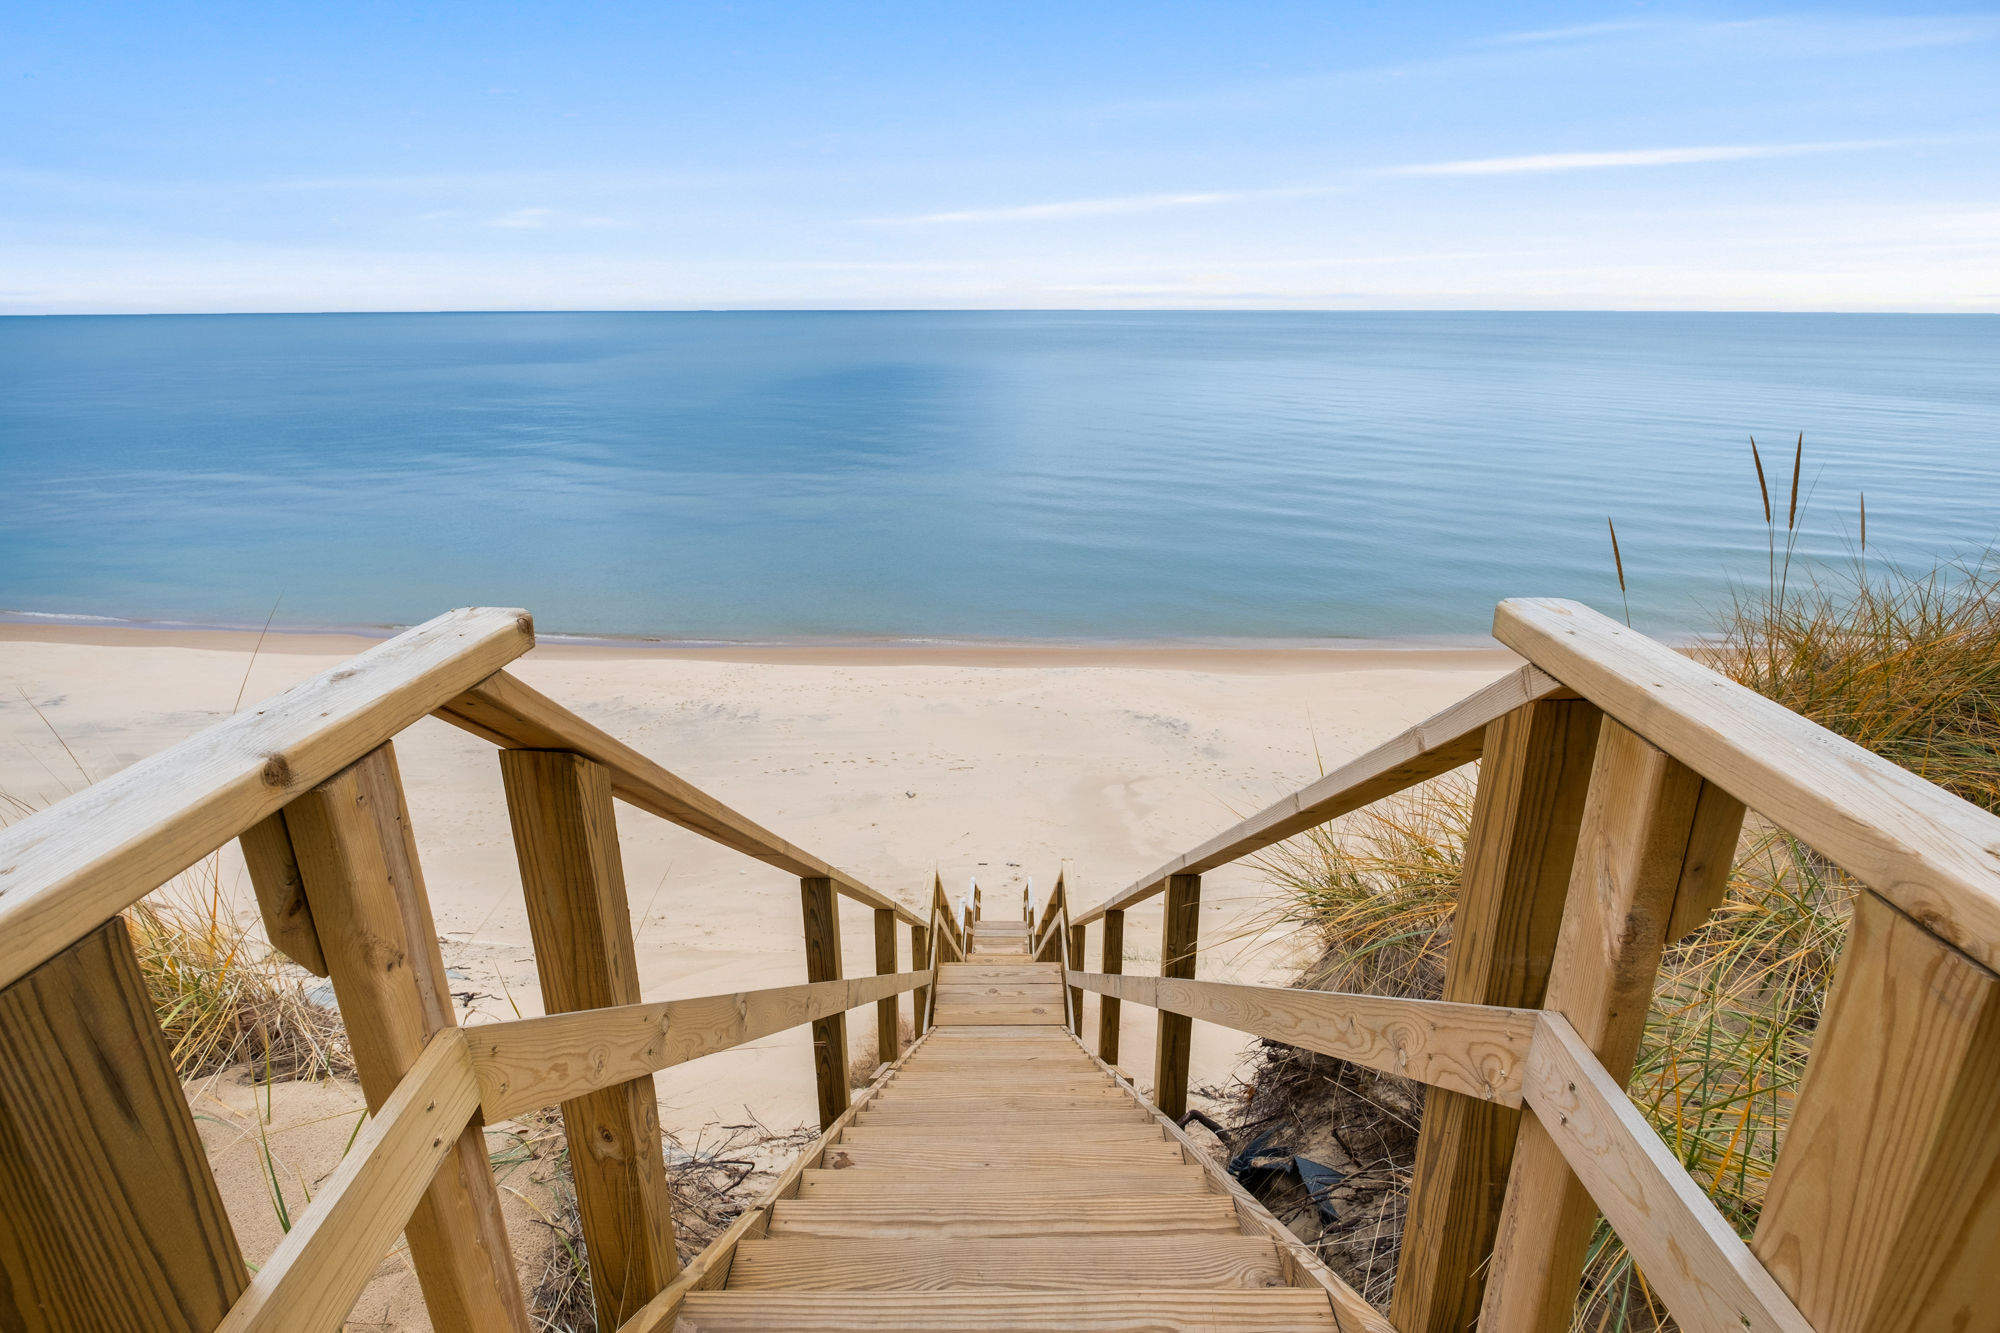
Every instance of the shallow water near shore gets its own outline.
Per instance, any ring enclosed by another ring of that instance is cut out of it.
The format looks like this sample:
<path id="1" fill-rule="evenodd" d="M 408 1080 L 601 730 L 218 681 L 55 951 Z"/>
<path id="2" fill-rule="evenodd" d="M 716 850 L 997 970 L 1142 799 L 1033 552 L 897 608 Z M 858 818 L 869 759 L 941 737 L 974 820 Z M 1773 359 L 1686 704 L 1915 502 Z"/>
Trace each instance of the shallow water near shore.
<path id="1" fill-rule="evenodd" d="M 224 624 L 330 625 L 405 624 L 468 602 L 529 606 L 548 632 L 688 638 L 814 637 L 1395 639 L 1480 636 L 1503 595 L 1569 595 L 1623 615 L 1604 520 L 1617 519 L 1635 623 L 1662 633 L 1697 631 L 1734 581 L 1764 578 L 1766 537 L 1746 441 L 1760 439 L 1782 523 L 1794 435 L 1806 433 L 1806 554 L 1844 559 L 1866 490 L 1870 553 L 1921 562 L 1981 548 L 2000 533 L 2000 317 L 1680 314 L 1267 314 L 899 312 L 71 317 L 0 319 L 0 609 Z"/>

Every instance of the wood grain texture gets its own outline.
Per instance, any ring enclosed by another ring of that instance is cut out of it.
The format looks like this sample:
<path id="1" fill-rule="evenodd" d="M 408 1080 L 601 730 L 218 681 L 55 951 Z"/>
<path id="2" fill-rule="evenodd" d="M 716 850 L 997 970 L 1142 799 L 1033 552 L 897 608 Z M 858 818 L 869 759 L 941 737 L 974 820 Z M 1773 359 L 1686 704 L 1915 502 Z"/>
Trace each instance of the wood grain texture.
<path id="1" fill-rule="evenodd" d="M 0 1327 L 19 1333 L 110 1333 L 208 1333 L 247 1286 L 247 1274 L 122 920 L 115 918 L 0 991 Z"/>
<path id="2" fill-rule="evenodd" d="M 825 877 L 803 877 L 800 882 L 807 974 L 810 982 L 827 982 L 843 978 L 839 915 L 833 880 Z M 830 1126 L 849 1109 L 849 1063 L 844 1010 L 812 1020 L 813 1060 L 822 1130 Z"/>
<path id="3" fill-rule="evenodd" d="M 1107 992 L 1100 992 L 1098 1032 L 1098 1055 L 1106 1064 L 1115 1065 L 1120 1057 L 1122 1006 L 1120 998 Z M 1125 916 L 1124 910 L 1112 910 L 1104 913 L 1100 959 L 1100 972 L 1111 975 L 1123 974 L 1124 946 L 1123 939 Z"/>
<path id="4" fill-rule="evenodd" d="M 1068 927 L 1066 935 L 1067 949 L 1063 960 L 1065 969 L 1082 969 L 1084 962 L 1084 946 L 1085 928 L 1081 926 Z M 1072 985 L 1066 990 L 1071 1030 L 1078 1035 L 1082 1034 L 1084 1020 L 1083 995 L 1081 988 Z"/>
<path id="5" fill-rule="evenodd" d="M 1122 1235 L 1150 1237 L 1180 1233 L 1239 1234 L 1238 1218 L 1230 1199 L 1216 1192 L 1194 1196 L 1179 1194 L 1158 1198 L 1147 1196 L 1072 1201 L 1056 1211 L 1037 1199 L 940 1198 L 925 1206 L 898 1199 L 883 1204 L 845 1198 L 781 1199 L 774 1208 L 769 1232 L 771 1236 L 818 1236 L 830 1239 L 868 1237 L 898 1241 L 969 1243 L 997 1240 Z M 831 1146 L 829 1156 L 839 1153 L 838 1145 Z"/>
<path id="6" fill-rule="evenodd" d="M 640 1003 L 640 985 L 608 768 L 574 753 L 515 749 L 498 753 L 545 1011 L 551 1014 L 590 1011 Z M 613 1328 L 657 1294 L 679 1271 L 654 1082 L 649 1072 L 562 1101 L 562 1117 L 599 1325 Z"/>
<path id="7" fill-rule="evenodd" d="M 933 1172 L 881 1179 L 872 1174 L 847 1170 L 814 1169 L 803 1172 L 797 1197 L 823 1199 L 864 1197 L 881 1204 L 918 1204 L 985 1194 L 1031 1196 L 1052 1204 L 1063 1201 L 1129 1195 L 1209 1194 L 1205 1173 L 1195 1166 L 1179 1164 L 1148 1168 L 1133 1167 L 1081 1176 L 1067 1169 L 1014 1167 L 998 1172 L 982 1170 Z"/>
<path id="8" fill-rule="evenodd" d="M 281 810 L 253 824 L 239 835 L 238 841 L 253 888 L 268 939 L 275 948 L 316 976 L 327 977 L 327 970 Z"/>
<path id="9" fill-rule="evenodd" d="M 890 994 L 877 1001 L 876 1014 L 878 1063 L 893 1063 L 900 1057 L 901 1049 L 899 1002 L 896 994 Z M 897 973 L 897 919 L 893 910 L 876 909 L 874 913 L 874 942 L 876 971 L 878 975 L 892 975 Z M 913 968 L 922 966 L 913 958 Z"/>
<path id="10" fill-rule="evenodd" d="M 456 1024 L 392 747 L 384 745 L 287 806 L 286 821 L 362 1085 L 370 1110 L 380 1110 L 437 1032 Z M 514 1269 L 482 1130 L 476 1125 L 464 1129 L 404 1228 L 433 1325 L 441 1333 L 528 1333 L 529 1321 Z"/>
<path id="11" fill-rule="evenodd" d="M 1109 910 L 1125 910 L 1161 892 L 1173 874 L 1197 875 L 1219 867 L 1477 759 L 1487 724 L 1518 707 L 1564 690 L 1564 686 L 1539 669 L 1525 666 L 1235 825 L 1166 864 L 1100 904 L 1073 917 L 1075 924 L 1091 925 Z"/>
<path id="12" fill-rule="evenodd" d="M 1169 878 L 1163 916 L 1160 972 L 1162 979 L 1191 979 L 1195 975 L 1200 905 L 1200 876 L 1178 873 Z M 1163 1007 L 1156 1022 L 1154 1101 L 1166 1118 L 1176 1121 L 1185 1113 L 1191 1054 L 1192 1022 L 1189 1016 Z"/>
<path id="13" fill-rule="evenodd" d="M 1510 1106 L 1519 1106 L 1521 1071 L 1533 1035 L 1533 1010 L 1138 976 L 1077 973 L 1070 978 L 1083 988 L 1335 1057 L 1373 1069 Z"/>
<path id="14" fill-rule="evenodd" d="M 1712 782 L 1703 782 L 1667 930 L 1667 941 L 1677 942 L 1701 928 L 1722 904 L 1725 897 L 1746 812 L 1745 805 Z"/>
<path id="15" fill-rule="evenodd" d="M 1631 1102 L 1620 1082 L 1608 1073 L 1564 1017 L 1545 1013 L 1539 1021 L 1526 1084 L 1528 1105 L 1633 1256 L 1652 1291 L 1663 1299 L 1679 1328 L 1691 1333 L 1814 1333 L 1809 1324 Z"/>
<path id="16" fill-rule="evenodd" d="M 1442 995 L 1446 1002 L 1535 1011 L 1543 1001 L 1570 880 L 1602 715 L 1594 705 L 1578 700 L 1544 699 L 1513 710 L 1488 726 L 1465 851 Z M 1518 1092 L 1496 1099 L 1429 1080 L 1393 1294 L 1390 1319 L 1404 1333 L 1462 1333 L 1476 1322 L 1519 1125 Z M 1516 1081 L 1527 1047 L 1524 1040 L 1509 1060 Z"/>
<path id="17" fill-rule="evenodd" d="M 1518 598 L 1498 605 L 1494 636 L 1596 702 L 1609 714 L 1816 849 L 1931 931 L 1988 967 L 2000 966 L 2000 819 L 1626 627 L 1572 601 Z"/>
<path id="18" fill-rule="evenodd" d="M 483 1114 L 488 1121 L 506 1119 L 660 1070 L 874 1002 L 882 994 L 914 989 L 930 973 L 912 972 L 556 1015 L 473 1027 L 467 1033 L 482 1090 Z"/>
<path id="19" fill-rule="evenodd" d="M 452 1152 L 478 1107 L 478 1088 L 460 1029 L 441 1029 L 401 1082 L 362 1129 L 297 1225 L 291 1229 L 215 1333 L 333 1333 L 338 1330 L 426 1191 L 426 1184 Z"/>
<path id="20" fill-rule="evenodd" d="M 1005 1239 L 958 1247 L 911 1245 L 868 1239 L 783 1238 L 742 1242 L 735 1257 L 728 1290 L 838 1291 L 1073 1291 L 1107 1287 L 1152 1291 L 1183 1289 L 1263 1289 L 1286 1286 L 1273 1245 L 1263 1238 L 1180 1235 L 1145 1239 L 1121 1236 L 1051 1240 Z"/>
<path id="21" fill-rule="evenodd" d="M 1703 780 L 1693 772 L 1608 717 L 1601 726 L 1577 855 L 1544 1002 L 1546 1009 L 1563 1015 L 1620 1086 L 1630 1074 L 1655 984 L 1665 933 L 1691 834 Z M 1533 1116 L 1522 1118 L 1482 1305 L 1481 1328 L 1487 1333 L 1565 1333 L 1571 1319 L 1588 1242 L 1598 1210 L 1547 1129 Z"/>
<path id="22" fill-rule="evenodd" d="M 938 961 L 932 956 L 930 927 L 918 925 L 910 927 L 911 966 L 913 970 L 934 969 Z M 931 987 L 926 985 L 916 988 L 912 998 L 913 1036 L 922 1037 L 928 1028 Z"/>
<path id="23" fill-rule="evenodd" d="M 999 1305 L 985 1292 L 857 1293 L 708 1292 L 690 1297 L 682 1313 L 682 1333 L 786 1333 L 793 1330 L 845 1330 L 922 1329 L 940 1333 L 1044 1333 L 1056 1329 L 1087 1333 L 1288 1333 L 1292 1330 L 1332 1332 L 1337 1326 L 1319 1294 L 1290 1290 L 1228 1292 L 1131 1292 L 1017 1293 Z"/>
<path id="24" fill-rule="evenodd" d="M 17 979 L 191 865 L 532 646 L 532 622 L 525 611 L 474 608 L 449 613 L 397 637 L 0 831 L 0 986 Z"/>
<path id="25" fill-rule="evenodd" d="M 915 925 L 920 920 L 910 909 L 775 835 L 505 671 L 497 671 L 434 708 L 440 718 L 507 748 L 573 751 L 610 768 L 614 795 L 634 806 L 799 877 L 830 879 L 842 894 L 871 907 L 891 909 L 904 921 Z"/>
<path id="26" fill-rule="evenodd" d="M 1754 1249 L 1819 1333 L 1910 1333 L 1995 1327 L 1996 1274 L 2000 1274 L 2000 980 L 1876 898 L 1861 898 L 1754 1239 Z"/>

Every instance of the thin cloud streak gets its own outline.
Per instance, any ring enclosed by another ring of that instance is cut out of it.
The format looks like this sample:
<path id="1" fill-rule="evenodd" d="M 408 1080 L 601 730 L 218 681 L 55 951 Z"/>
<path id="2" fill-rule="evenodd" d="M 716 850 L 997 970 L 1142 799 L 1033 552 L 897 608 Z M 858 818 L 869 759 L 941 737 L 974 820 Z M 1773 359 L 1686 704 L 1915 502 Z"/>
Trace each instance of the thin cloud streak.
<path id="1" fill-rule="evenodd" d="M 872 225 L 908 225 L 1049 220 L 1146 212 L 1230 202 L 1266 192 L 1217 191 L 1197 193 L 1146 195 L 1062 201 L 1007 207 L 937 212 L 910 216 L 866 219 Z"/>
<path id="2" fill-rule="evenodd" d="M 1384 174 L 1430 176 L 1479 176 L 1560 172 L 1582 170 L 1691 164 L 1803 155 L 1894 146 L 1909 141 L 1867 140 L 1779 145 L 1718 145 L 1655 149 L 1559 153 L 1414 164 L 1383 169 Z"/>

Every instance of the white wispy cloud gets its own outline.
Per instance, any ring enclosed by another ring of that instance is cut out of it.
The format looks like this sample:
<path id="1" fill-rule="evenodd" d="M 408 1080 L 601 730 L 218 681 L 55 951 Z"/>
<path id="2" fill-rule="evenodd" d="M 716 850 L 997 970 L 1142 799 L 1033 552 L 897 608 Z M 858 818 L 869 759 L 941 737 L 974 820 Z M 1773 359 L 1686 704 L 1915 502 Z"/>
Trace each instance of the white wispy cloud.
<path id="1" fill-rule="evenodd" d="M 1049 202 L 1002 207 L 935 212 L 907 216 L 866 219 L 875 225 L 908 225 L 1051 220 L 1156 211 L 1218 204 L 1285 191 L 1213 191 L 1194 193 L 1138 195 Z"/>
<path id="2" fill-rule="evenodd" d="M 1561 172 L 1598 169 L 1677 165 L 1789 156 L 1884 147 L 1908 141 L 1869 140 L 1813 143 L 1752 145 L 1715 145 L 1649 149 L 1556 153 L 1461 160 L 1403 165 L 1384 169 L 1384 174 L 1432 176 L 1475 176 Z"/>

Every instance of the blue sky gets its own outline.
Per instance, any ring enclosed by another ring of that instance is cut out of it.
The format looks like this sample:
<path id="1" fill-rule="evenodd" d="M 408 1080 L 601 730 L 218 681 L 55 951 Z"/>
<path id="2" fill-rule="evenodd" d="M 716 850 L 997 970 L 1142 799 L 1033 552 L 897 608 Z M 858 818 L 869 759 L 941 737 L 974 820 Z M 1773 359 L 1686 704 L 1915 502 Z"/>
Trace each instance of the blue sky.
<path id="1" fill-rule="evenodd" d="M 0 8 L 0 312 L 554 308 L 845 307 L 1666 308 L 2000 310 L 2000 13 L 1992 9 L 1765 9 L 1583 4 L 435 5 L 29 5 Z"/>

